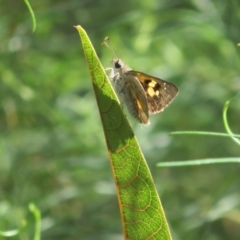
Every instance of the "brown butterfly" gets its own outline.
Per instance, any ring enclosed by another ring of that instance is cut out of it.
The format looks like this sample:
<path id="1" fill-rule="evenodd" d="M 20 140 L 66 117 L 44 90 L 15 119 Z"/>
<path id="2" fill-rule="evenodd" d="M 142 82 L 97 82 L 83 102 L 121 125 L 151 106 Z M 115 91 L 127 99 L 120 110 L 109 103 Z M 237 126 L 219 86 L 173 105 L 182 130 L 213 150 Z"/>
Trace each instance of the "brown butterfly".
<path id="1" fill-rule="evenodd" d="M 122 105 L 126 105 L 131 115 L 141 123 L 146 125 L 150 124 L 149 119 L 149 112 L 155 114 L 162 111 L 171 103 L 178 93 L 178 89 L 175 85 L 171 83 L 155 77 L 151 76 L 141 72 L 135 71 L 130 68 L 125 64 L 117 57 L 117 59 L 112 59 L 111 64 L 112 64 L 111 73 L 109 77 L 113 84 L 115 90 Z M 103 43 L 108 46 L 106 42 Z M 109 40 L 107 37 L 105 40 Z"/>

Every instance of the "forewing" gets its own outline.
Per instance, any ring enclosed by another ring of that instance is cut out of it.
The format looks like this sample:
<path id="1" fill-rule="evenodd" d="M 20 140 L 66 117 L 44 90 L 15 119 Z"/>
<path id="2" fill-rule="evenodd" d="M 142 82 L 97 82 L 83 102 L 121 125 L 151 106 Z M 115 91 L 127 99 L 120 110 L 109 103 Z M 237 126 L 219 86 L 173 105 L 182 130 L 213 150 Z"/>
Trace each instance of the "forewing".
<path id="1" fill-rule="evenodd" d="M 145 124 L 149 124 L 149 113 L 147 97 L 145 93 L 145 91 L 143 87 L 136 77 L 128 72 L 124 74 L 124 76 L 126 87 L 127 94 L 129 99 L 126 103 L 127 106 L 130 113 L 141 123 Z"/>
<path id="2" fill-rule="evenodd" d="M 146 95 L 148 102 L 148 108 L 150 112 L 154 114 L 162 111 L 171 103 L 178 93 L 178 88 L 173 84 L 158 78 L 139 72 L 134 71 L 130 71 L 129 73 L 138 78 L 138 79 L 146 93 Z"/>

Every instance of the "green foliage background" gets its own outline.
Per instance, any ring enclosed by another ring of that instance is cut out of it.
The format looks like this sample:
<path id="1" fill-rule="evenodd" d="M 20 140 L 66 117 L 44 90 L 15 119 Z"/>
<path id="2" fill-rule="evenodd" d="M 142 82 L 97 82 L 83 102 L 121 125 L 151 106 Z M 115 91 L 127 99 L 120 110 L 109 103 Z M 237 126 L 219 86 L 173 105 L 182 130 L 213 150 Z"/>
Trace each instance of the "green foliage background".
<path id="1" fill-rule="evenodd" d="M 230 1 L 217 0 L 211 1 L 182 0 L 178 1 L 112 1 L 108 0 L 92 1 L 72 1 L 34 0 L 30 2 L 37 18 L 37 30 L 33 34 L 30 15 L 23 1 L 2 1 L 0 3 L 0 143 L 0 231 L 21 228 L 24 221 L 28 222 L 19 235 L 10 239 L 32 239 L 34 228 L 33 216 L 29 213 L 28 204 L 33 201 L 40 209 L 42 214 L 42 240 L 61 239 L 92 239 L 113 240 L 123 239 L 117 199 L 99 116 L 85 60 L 77 31 L 72 26 L 80 24 L 88 33 L 104 66 L 109 66 L 112 53 L 101 45 L 105 36 L 110 36 L 119 56 L 134 69 L 163 78 L 174 83 L 179 87 L 180 93 L 172 105 L 163 113 L 151 117 L 152 125 L 142 128 L 134 120 L 130 120 L 152 172 L 174 239 L 201 239 L 220 240 L 240 238 L 240 212 L 239 201 L 240 193 L 239 164 L 210 165 L 181 168 L 156 168 L 155 164 L 160 161 L 182 160 L 239 156 L 239 147 L 229 138 L 182 136 L 169 137 L 169 132 L 187 130 L 218 131 L 223 133 L 222 112 L 224 102 L 234 96 L 240 89 L 239 64 L 239 49 L 236 44 L 240 41 L 239 26 L 240 3 L 236 0 Z M 229 121 L 235 133 L 240 133 L 240 98 L 229 107 Z"/>

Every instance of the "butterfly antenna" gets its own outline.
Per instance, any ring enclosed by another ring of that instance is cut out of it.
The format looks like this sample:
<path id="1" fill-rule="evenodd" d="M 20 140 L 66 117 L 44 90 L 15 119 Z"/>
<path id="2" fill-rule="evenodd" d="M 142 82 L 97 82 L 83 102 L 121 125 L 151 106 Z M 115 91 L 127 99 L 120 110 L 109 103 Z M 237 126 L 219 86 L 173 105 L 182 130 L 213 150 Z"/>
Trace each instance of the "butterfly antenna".
<path id="1" fill-rule="evenodd" d="M 111 42 L 109 37 L 105 37 L 104 42 L 101 44 L 104 45 L 117 57 L 118 60 L 119 58 L 114 48 L 112 43 Z"/>

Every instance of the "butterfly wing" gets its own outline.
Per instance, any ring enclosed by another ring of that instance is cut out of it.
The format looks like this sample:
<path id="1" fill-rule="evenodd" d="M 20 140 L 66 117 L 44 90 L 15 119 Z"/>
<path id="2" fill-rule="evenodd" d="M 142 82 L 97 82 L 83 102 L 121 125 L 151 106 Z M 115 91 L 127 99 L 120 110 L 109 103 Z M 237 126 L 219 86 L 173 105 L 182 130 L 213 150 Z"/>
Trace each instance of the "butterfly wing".
<path id="1" fill-rule="evenodd" d="M 125 88 L 126 94 L 125 98 L 129 98 L 125 102 L 127 106 L 129 111 L 140 123 L 145 124 L 149 124 L 149 113 L 147 97 L 145 93 L 145 91 L 142 85 L 134 75 L 130 74 L 128 72 L 124 74 L 125 83 L 126 87 Z"/>
<path id="2" fill-rule="evenodd" d="M 178 88 L 173 84 L 158 78 L 139 72 L 137 72 L 132 70 L 128 73 L 130 73 L 138 79 L 142 86 L 145 91 L 148 103 L 148 108 L 150 112 L 154 114 L 162 111 L 171 103 L 178 93 Z"/>

